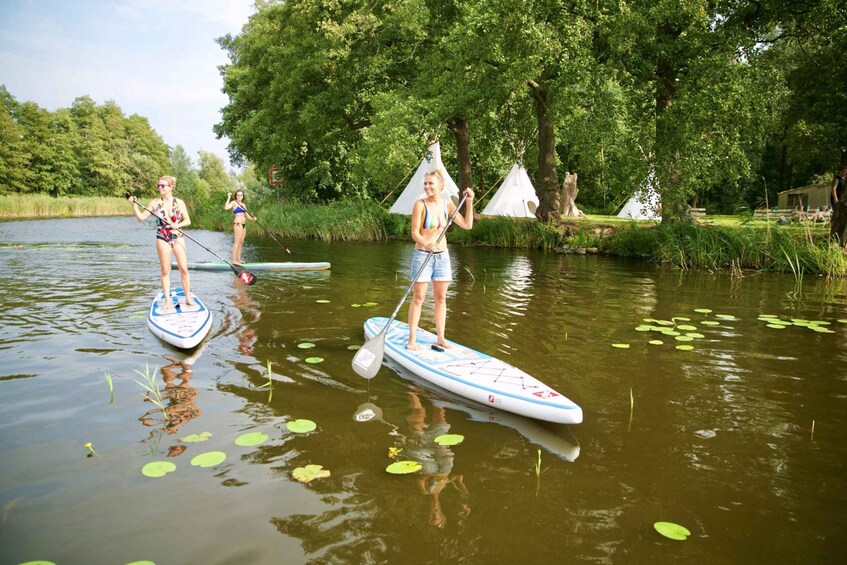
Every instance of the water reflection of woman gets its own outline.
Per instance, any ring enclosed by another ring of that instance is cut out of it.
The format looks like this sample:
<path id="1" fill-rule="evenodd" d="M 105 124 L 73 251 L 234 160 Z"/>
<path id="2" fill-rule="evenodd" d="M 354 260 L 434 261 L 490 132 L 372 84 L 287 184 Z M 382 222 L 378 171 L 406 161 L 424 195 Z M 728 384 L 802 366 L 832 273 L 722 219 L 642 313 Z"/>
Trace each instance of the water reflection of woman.
<path id="1" fill-rule="evenodd" d="M 190 382 L 192 375 L 192 365 L 166 357 L 172 364 L 161 368 L 165 387 L 161 392 L 163 401 L 166 402 L 165 411 L 167 419 L 161 429 L 170 434 L 174 434 L 182 425 L 202 414 L 196 403 L 197 391 L 190 386 Z M 161 418 L 161 411 L 158 407 L 148 411 L 140 419 L 145 426 L 154 427 L 162 423 Z M 183 450 L 176 446 L 169 449 L 168 457 L 172 457 L 180 454 Z"/>
<path id="2" fill-rule="evenodd" d="M 261 312 L 247 292 L 244 284 L 235 284 L 234 287 L 236 293 L 233 299 L 234 304 L 242 314 L 242 318 L 245 322 L 243 327 L 239 332 L 238 336 L 239 340 L 239 350 L 246 355 L 253 355 L 253 346 L 257 339 L 257 335 L 256 331 L 250 324 L 257 321 L 261 317 Z"/>
<path id="3" fill-rule="evenodd" d="M 426 412 L 417 393 L 408 392 L 410 410 L 407 420 L 410 432 L 403 450 L 406 455 L 422 465 L 417 482 L 418 490 L 430 499 L 430 507 L 428 517 L 428 523 L 439 528 L 444 528 L 448 520 L 441 506 L 440 495 L 446 486 L 451 484 L 465 497 L 469 492 L 463 481 L 463 475 L 451 475 L 454 461 L 454 454 L 450 449 L 435 442 L 436 437 L 449 433 L 450 425 L 447 421 L 444 407 L 432 404 L 431 424 L 425 424 Z M 471 512 L 466 500 L 462 500 L 458 514 L 458 518 L 464 518 Z"/>

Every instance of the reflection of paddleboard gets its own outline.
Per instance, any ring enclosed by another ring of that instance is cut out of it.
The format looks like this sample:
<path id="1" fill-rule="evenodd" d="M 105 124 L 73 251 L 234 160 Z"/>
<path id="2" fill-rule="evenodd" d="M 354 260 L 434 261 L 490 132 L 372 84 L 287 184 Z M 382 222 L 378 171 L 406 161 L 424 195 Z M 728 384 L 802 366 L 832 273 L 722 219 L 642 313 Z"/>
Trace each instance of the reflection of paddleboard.
<path id="1" fill-rule="evenodd" d="M 153 300 L 147 317 L 148 326 L 152 333 L 164 341 L 179 348 L 187 349 L 198 345 L 211 329 L 212 315 L 203 302 L 192 293 L 193 306 L 186 306 L 184 290 L 180 287 L 171 288 L 170 295 L 175 308 L 170 310 L 164 310 L 164 293 L 160 292 Z"/>
<path id="2" fill-rule="evenodd" d="M 401 322 L 393 322 L 386 335 L 385 344 L 386 355 L 423 379 L 458 395 L 498 409 L 533 418 L 558 423 L 574 424 L 582 422 L 582 409 L 566 397 L 530 375 L 500 360 L 451 341 L 452 347 L 439 352 L 430 348 L 436 342 L 436 336 L 424 330 L 417 329 L 417 341 L 421 348 L 418 352 L 407 350 L 408 326 Z M 367 320 L 364 325 L 366 338 L 370 339 L 379 333 L 388 321 L 386 317 L 375 317 Z"/>
<path id="3" fill-rule="evenodd" d="M 242 267 L 248 271 L 292 271 L 325 270 L 330 269 L 331 265 L 329 262 L 261 262 L 255 263 L 236 264 L 236 266 Z M 188 268 L 194 270 L 219 271 L 231 271 L 230 265 L 225 262 L 195 262 L 188 264 Z M 176 267 L 175 262 L 171 266 Z"/>

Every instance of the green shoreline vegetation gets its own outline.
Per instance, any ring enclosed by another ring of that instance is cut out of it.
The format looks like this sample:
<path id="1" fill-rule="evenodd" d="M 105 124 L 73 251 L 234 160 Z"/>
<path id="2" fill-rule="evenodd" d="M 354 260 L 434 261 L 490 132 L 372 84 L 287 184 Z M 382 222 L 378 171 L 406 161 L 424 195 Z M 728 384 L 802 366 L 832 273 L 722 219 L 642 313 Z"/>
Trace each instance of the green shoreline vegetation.
<path id="1" fill-rule="evenodd" d="M 507 248 L 536 249 L 559 252 L 598 253 L 665 264 L 684 270 L 701 269 L 739 274 L 744 270 L 772 271 L 791 274 L 799 281 L 804 274 L 834 278 L 847 277 L 847 255 L 838 246 L 828 241 L 828 224 L 799 224 L 781 225 L 776 221 L 755 220 L 741 216 L 705 216 L 699 224 L 638 222 L 597 215 L 571 219 L 558 225 L 503 217 L 480 217 L 472 231 L 454 230 L 450 236 L 452 243 Z M 295 202 L 256 204 L 254 211 L 264 225 L 283 238 L 371 242 L 408 239 L 408 218 L 394 215 L 373 201 L 344 199 L 317 206 Z M 132 220 L 127 201 L 121 198 L 97 197 L 54 198 L 44 195 L 0 195 L 0 220 L 109 216 L 127 216 L 127 221 Z M 202 201 L 192 207 L 193 227 L 224 231 L 230 230 L 231 217 L 218 202 Z"/>

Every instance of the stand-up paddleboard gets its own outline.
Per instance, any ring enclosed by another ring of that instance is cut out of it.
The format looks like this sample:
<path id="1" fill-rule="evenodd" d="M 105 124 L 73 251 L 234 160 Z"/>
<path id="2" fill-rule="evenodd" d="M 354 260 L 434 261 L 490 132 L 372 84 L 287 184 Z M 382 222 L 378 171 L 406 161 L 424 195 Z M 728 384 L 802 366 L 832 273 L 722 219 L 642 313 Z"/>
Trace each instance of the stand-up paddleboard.
<path id="1" fill-rule="evenodd" d="M 330 262 L 261 262 L 257 263 L 235 264 L 249 271 L 298 271 L 327 270 L 331 268 Z M 188 268 L 192 270 L 219 271 L 227 271 L 231 270 L 230 265 L 224 262 L 196 262 L 188 264 Z M 176 263 L 172 263 L 172 267 L 176 267 Z"/>
<path id="2" fill-rule="evenodd" d="M 148 326 L 152 333 L 164 341 L 179 348 L 188 349 L 198 345 L 211 329 L 212 319 L 211 313 L 202 301 L 192 293 L 193 306 L 186 306 L 185 301 L 185 295 L 182 287 L 171 288 L 170 295 L 175 308 L 168 310 L 164 310 L 165 302 L 164 292 L 159 292 L 152 302 L 147 318 Z"/>
<path id="3" fill-rule="evenodd" d="M 581 423 L 583 418 L 582 408 L 566 397 L 525 372 L 491 356 L 450 341 L 452 347 L 439 352 L 430 347 L 436 343 L 436 335 L 418 328 L 416 338 L 421 350 L 411 351 L 405 348 L 408 338 L 408 324 L 394 321 L 385 335 L 385 353 L 392 359 L 423 379 L 458 395 L 498 409 L 533 418 L 557 423 L 572 424 Z M 382 331 L 389 318 L 383 317 L 372 317 L 364 323 L 365 338 L 370 339 Z"/>

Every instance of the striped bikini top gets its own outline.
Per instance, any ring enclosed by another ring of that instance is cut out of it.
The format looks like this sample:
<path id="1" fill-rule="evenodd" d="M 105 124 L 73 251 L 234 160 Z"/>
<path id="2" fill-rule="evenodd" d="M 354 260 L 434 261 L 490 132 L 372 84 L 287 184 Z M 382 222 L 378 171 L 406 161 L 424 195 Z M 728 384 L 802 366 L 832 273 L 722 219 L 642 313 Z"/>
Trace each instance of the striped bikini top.
<path id="1" fill-rule="evenodd" d="M 430 214 L 426 201 L 422 199 L 423 205 L 424 203 L 425 212 L 421 228 L 430 230 L 435 229 L 439 229 L 446 225 L 448 220 L 447 206 L 442 204 L 443 220 L 442 219 L 442 215 L 438 214 Z"/>

